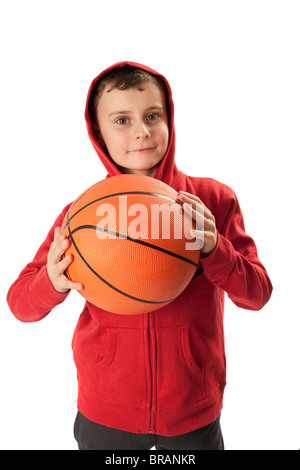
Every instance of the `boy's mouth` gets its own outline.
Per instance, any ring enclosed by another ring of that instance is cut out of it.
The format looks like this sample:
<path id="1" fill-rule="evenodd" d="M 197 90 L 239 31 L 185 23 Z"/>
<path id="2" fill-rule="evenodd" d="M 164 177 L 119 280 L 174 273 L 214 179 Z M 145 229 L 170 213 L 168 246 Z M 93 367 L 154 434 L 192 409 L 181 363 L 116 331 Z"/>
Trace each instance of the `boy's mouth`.
<path id="1" fill-rule="evenodd" d="M 145 152 L 149 151 L 154 150 L 155 147 L 146 147 L 148 148 L 143 148 L 130 150 L 130 152 Z"/>

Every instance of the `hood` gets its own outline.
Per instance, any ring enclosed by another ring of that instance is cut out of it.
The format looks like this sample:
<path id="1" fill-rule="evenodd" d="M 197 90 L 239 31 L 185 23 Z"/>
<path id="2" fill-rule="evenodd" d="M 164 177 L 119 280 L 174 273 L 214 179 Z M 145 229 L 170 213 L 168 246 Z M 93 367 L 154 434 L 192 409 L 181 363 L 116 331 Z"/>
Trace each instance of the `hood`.
<path id="1" fill-rule="evenodd" d="M 168 96 L 166 97 L 168 105 L 169 131 L 169 142 L 167 150 L 159 165 L 154 177 L 172 186 L 177 178 L 179 173 L 174 161 L 175 153 L 175 139 L 174 116 L 174 106 L 172 98 L 172 92 L 168 82 L 164 76 L 147 66 L 135 62 L 123 61 L 115 64 L 107 68 L 98 75 L 92 82 L 88 92 L 85 111 L 85 118 L 89 137 L 97 154 L 107 171 L 109 176 L 113 176 L 121 174 L 120 170 L 119 170 L 100 145 L 93 131 L 89 109 L 89 101 L 93 88 L 101 77 L 107 72 L 115 68 L 125 66 L 126 64 L 143 69 L 148 72 L 158 76 L 164 81 L 167 90 Z"/>

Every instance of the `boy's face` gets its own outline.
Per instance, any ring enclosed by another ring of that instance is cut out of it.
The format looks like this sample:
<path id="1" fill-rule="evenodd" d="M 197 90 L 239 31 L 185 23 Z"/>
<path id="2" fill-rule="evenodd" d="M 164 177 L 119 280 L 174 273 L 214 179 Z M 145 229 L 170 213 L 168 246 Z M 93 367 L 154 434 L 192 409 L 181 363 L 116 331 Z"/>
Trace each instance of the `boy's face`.
<path id="1" fill-rule="evenodd" d="M 132 173 L 153 176 L 168 147 L 169 134 L 167 110 L 164 92 L 153 83 L 146 82 L 141 85 L 142 90 L 132 88 L 125 90 L 114 89 L 107 93 L 109 85 L 105 88 L 97 106 L 97 118 L 100 134 L 100 140 L 102 147 L 106 147 L 109 155 L 123 173 Z"/>

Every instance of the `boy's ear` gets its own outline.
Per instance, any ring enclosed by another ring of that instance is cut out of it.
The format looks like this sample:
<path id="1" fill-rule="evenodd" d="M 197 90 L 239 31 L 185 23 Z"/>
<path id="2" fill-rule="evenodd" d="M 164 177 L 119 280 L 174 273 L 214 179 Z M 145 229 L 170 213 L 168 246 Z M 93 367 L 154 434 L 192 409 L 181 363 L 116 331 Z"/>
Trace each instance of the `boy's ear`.
<path id="1" fill-rule="evenodd" d="M 98 125 L 92 122 L 92 128 L 93 132 L 96 137 L 98 142 L 99 142 L 101 147 L 105 146 L 104 145 L 104 141 L 103 139 Z"/>

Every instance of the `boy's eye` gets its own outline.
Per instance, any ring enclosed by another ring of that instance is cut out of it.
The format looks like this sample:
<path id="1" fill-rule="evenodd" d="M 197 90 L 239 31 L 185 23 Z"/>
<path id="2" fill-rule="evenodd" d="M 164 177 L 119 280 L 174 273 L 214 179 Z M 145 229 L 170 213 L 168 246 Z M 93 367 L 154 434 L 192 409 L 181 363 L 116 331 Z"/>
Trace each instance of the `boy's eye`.
<path id="1" fill-rule="evenodd" d="M 151 121 L 157 120 L 159 117 L 160 116 L 156 113 L 152 113 L 148 115 L 147 119 Z"/>
<path id="2" fill-rule="evenodd" d="M 123 125 L 128 123 L 129 122 L 128 118 L 124 117 L 120 118 L 119 117 L 116 121 L 116 123 Z"/>

